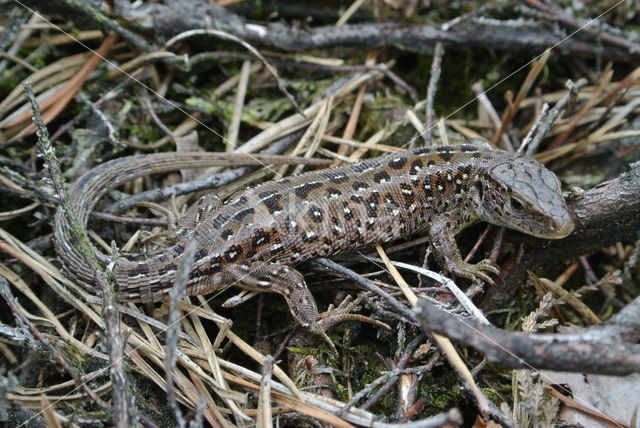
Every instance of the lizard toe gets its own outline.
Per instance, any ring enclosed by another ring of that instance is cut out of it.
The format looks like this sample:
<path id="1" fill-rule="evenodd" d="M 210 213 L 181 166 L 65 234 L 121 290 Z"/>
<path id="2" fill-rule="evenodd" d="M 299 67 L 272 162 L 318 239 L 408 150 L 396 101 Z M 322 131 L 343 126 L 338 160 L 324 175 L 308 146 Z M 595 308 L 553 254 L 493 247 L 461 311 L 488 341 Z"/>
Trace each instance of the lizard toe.
<path id="1" fill-rule="evenodd" d="M 372 324 L 387 330 L 391 330 L 390 326 L 382 322 L 363 315 L 350 313 L 361 304 L 364 299 L 364 294 L 352 301 L 352 296 L 348 296 L 335 308 L 331 307 L 326 311 L 320 314 L 317 320 L 307 327 L 309 331 L 322 337 L 335 352 L 335 346 L 329 337 L 327 336 L 326 331 L 337 324 L 347 321 L 357 321 Z"/>
<path id="2" fill-rule="evenodd" d="M 475 279 L 479 279 L 491 285 L 494 285 L 494 282 L 490 276 L 481 271 L 479 271 L 475 273 Z"/>
<path id="3" fill-rule="evenodd" d="M 499 268 L 491 261 L 487 259 L 485 259 L 481 261 L 475 266 L 479 269 L 483 271 L 491 273 L 495 275 L 500 275 L 501 272 Z"/>

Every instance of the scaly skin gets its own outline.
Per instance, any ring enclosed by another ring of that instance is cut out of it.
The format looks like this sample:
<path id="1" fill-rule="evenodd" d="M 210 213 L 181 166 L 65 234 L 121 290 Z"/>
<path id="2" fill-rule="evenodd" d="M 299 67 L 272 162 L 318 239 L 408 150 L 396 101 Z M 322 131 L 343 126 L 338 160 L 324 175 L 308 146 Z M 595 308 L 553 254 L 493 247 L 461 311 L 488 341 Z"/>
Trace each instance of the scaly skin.
<path id="1" fill-rule="evenodd" d="M 309 259 L 345 253 L 418 233 L 427 233 L 439 263 L 450 272 L 463 277 L 491 281 L 489 274 L 498 274 L 497 267 L 485 260 L 474 265 L 463 262 L 454 239 L 455 234 L 472 223 L 483 221 L 517 230 L 538 237 L 556 239 L 567 236 L 574 228 L 556 176 L 532 158 L 490 148 L 479 140 L 471 144 L 419 149 L 367 160 L 353 165 L 316 171 L 265 183 L 244 191 L 219 208 L 208 210 L 205 201 L 191 209 L 185 224 L 188 229 L 178 243 L 155 256 L 141 261 L 120 260 L 115 267 L 119 299 L 153 301 L 166 294 L 173 284 L 177 267 L 187 242 L 194 239 L 198 246 L 187 289 L 191 295 L 208 293 L 233 284 L 245 289 L 280 293 L 286 300 L 294 317 L 300 324 L 320 333 L 331 323 L 320 319 L 315 303 L 301 274 L 292 267 Z M 176 154 L 160 167 L 153 155 L 122 158 L 97 167 L 76 183 L 69 192 L 76 216 L 84 227 L 92 208 L 108 189 L 136 177 L 156 172 L 185 168 L 186 161 Z M 73 246 L 66 216 L 60 212 L 56 213 L 55 237 L 59 258 L 81 281 L 94 283 L 92 270 Z M 108 257 L 99 253 L 99 259 L 106 261 Z"/>

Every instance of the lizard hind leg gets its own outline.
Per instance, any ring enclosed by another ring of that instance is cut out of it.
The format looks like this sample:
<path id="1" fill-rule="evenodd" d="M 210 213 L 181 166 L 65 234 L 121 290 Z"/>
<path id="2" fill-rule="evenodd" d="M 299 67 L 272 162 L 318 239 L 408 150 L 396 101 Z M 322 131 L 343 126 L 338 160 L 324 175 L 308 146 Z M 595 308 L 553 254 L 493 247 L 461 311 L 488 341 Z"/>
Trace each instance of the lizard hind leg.
<path id="1" fill-rule="evenodd" d="M 371 318 L 357 314 L 350 313 L 364 300 L 362 296 L 353 302 L 349 296 L 336 308 L 331 307 L 325 312 L 319 315 L 315 301 L 308 288 L 301 273 L 283 264 L 279 263 L 251 262 L 252 263 L 225 265 L 222 270 L 236 282 L 238 287 L 256 291 L 274 292 L 280 294 L 284 297 L 295 320 L 303 327 L 323 338 L 335 353 L 337 353 L 334 343 L 326 334 L 326 330 L 339 323 L 350 320 L 370 323 L 388 329 L 387 325 Z"/>
<path id="2" fill-rule="evenodd" d="M 280 294 L 284 297 L 293 316 L 300 325 L 307 328 L 312 326 L 318 319 L 319 315 L 315 301 L 309 290 L 301 273 L 281 263 L 270 263 L 257 261 L 248 263 L 224 265 L 221 272 L 228 276 L 238 287 L 254 291 L 272 292 Z"/>
<path id="3" fill-rule="evenodd" d="M 212 194 L 206 194 L 200 198 L 190 206 L 182 216 L 177 220 L 175 224 L 170 227 L 170 237 L 175 240 L 181 239 L 187 236 L 189 232 L 195 228 L 200 223 L 214 215 L 219 209 L 222 204 L 219 198 Z"/>

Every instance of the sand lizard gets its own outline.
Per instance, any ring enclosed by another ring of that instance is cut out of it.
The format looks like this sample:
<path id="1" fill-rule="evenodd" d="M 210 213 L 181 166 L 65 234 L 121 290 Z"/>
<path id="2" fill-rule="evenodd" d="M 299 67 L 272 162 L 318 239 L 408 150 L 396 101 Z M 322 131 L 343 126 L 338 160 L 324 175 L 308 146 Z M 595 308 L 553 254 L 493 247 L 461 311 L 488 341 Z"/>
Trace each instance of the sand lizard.
<path id="1" fill-rule="evenodd" d="M 422 232 L 428 234 L 436 258 L 444 269 L 459 276 L 491 281 L 489 275 L 499 272 L 487 259 L 473 265 L 463 261 L 454 238 L 456 233 L 470 224 L 483 221 L 517 230 L 533 236 L 552 239 L 566 237 L 575 227 L 565 203 L 557 177 L 533 158 L 490 148 L 485 142 L 474 141 L 469 144 L 423 148 L 388 155 L 341 167 L 314 171 L 269 182 L 247 189 L 222 205 L 211 198 L 190 208 L 186 224 L 188 233 L 174 245 L 151 257 L 138 261 L 120 259 L 115 267 L 119 298 L 126 300 L 157 300 L 172 287 L 181 256 L 188 240 L 196 240 L 198 246 L 188 284 L 188 294 L 202 294 L 221 289 L 232 283 L 244 289 L 279 293 L 285 298 L 296 322 L 322 334 L 327 324 L 318 325 L 319 313 L 302 275 L 292 267 L 313 258 L 348 252 Z M 140 176 L 195 166 L 183 154 L 157 154 L 121 158 L 97 166 L 74 184 L 69 192 L 73 209 L 81 224 L 86 227 L 89 213 L 107 190 Z M 92 284 L 94 273 L 84 258 L 75 248 L 67 217 L 58 210 L 55 219 L 55 241 L 60 260 L 81 280 Z M 106 264 L 108 256 L 98 253 L 99 258 Z"/>

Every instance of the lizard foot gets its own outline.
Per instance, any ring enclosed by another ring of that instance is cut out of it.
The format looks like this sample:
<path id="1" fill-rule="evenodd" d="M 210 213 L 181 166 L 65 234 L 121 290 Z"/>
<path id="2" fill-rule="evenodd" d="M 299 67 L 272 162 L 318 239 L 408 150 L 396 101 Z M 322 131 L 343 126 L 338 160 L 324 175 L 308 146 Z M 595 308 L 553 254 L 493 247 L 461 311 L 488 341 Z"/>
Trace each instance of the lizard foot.
<path id="1" fill-rule="evenodd" d="M 461 277 L 473 280 L 479 279 L 491 285 L 495 285 L 494 280 L 488 275 L 491 274 L 499 276 L 500 272 L 499 268 L 494 263 L 487 259 L 485 259 L 475 264 L 472 264 L 464 262 L 459 263 L 449 269 L 451 273 Z"/>
<path id="2" fill-rule="evenodd" d="M 383 328 L 388 330 L 392 330 L 387 324 L 363 315 L 350 313 L 363 302 L 364 294 L 359 297 L 352 301 L 352 296 L 347 296 L 335 309 L 332 304 L 327 310 L 319 315 L 315 322 L 308 326 L 308 330 L 315 334 L 320 335 L 331 348 L 334 353 L 337 354 L 337 350 L 333 342 L 326 333 L 327 330 L 337 324 L 346 321 L 357 321 L 369 323 Z"/>

